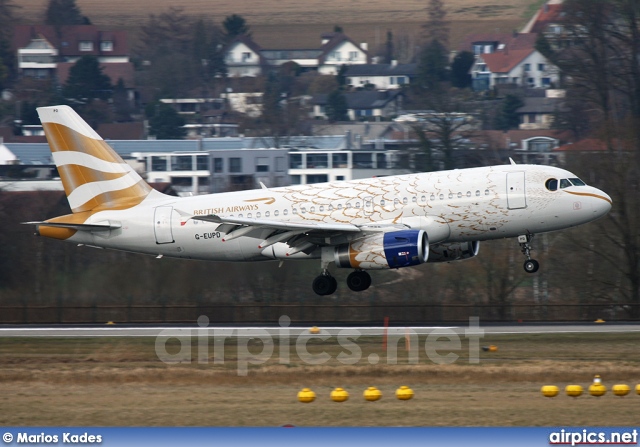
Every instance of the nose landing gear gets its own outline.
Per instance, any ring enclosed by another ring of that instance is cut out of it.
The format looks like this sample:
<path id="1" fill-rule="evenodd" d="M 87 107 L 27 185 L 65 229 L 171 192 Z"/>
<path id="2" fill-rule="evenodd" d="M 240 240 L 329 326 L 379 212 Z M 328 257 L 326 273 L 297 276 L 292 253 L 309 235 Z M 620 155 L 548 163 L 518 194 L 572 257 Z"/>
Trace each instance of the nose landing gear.
<path id="1" fill-rule="evenodd" d="M 531 257 L 530 253 L 532 249 L 530 243 L 533 238 L 534 234 L 528 234 L 524 235 L 518 236 L 518 241 L 521 248 L 522 253 L 526 256 L 527 259 L 523 265 L 524 269 L 527 273 L 534 273 L 538 271 L 539 267 L 539 262 Z"/>

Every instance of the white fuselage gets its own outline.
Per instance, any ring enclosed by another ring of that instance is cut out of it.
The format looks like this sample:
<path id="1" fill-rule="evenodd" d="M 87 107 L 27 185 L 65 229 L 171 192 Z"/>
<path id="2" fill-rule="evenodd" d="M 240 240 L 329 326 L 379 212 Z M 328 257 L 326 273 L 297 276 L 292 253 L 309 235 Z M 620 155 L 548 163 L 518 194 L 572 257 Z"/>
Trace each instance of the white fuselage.
<path id="1" fill-rule="evenodd" d="M 87 223 L 107 222 L 120 224 L 121 228 L 105 232 L 79 232 L 67 240 L 89 245 L 165 256 L 207 260 L 246 261 L 284 259 L 289 246 L 279 242 L 263 249 L 258 246 L 273 230 L 256 227 L 243 236 L 224 242 L 225 233 L 218 228 L 220 224 L 198 220 L 193 217 L 212 215 L 286 222 L 337 223 L 363 226 L 386 225 L 426 230 L 431 244 L 495 239 L 553 231 L 582 224 L 604 216 L 611 207 L 611 199 L 600 190 L 587 186 L 571 186 L 553 191 L 544 186 L 547 180 L 577 177 L 568 171 L 552 167 L 529 165 L 498 166 L 415 174 L 340 182 L 234 192 L 182 198 L 152 195 L 135 207 L 124 210 L 112 210 L 95 213 Z M 327 245 L 346 242 L 361 236 L 336 232 L 335 236 L 327 236 Z M 291 258 L 319 257 L 319 249 L 312 253 L 299 253 Z"/>

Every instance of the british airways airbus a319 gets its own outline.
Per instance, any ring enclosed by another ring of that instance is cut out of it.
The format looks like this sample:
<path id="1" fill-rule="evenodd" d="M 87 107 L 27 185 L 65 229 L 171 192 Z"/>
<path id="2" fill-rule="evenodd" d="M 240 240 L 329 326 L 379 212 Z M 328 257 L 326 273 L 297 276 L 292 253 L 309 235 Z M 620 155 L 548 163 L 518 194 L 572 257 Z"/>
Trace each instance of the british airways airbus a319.
<path id="1" fill-rule="evenodd" d="M 73 214 L 33 223 L 40 235 L 83 245 L 178 258 L 219 261 L 246 261 L 319 259 L 320 273 L 313 282 L 313 291 L 319 295 L 330 295 L 338 288 L 328 266 L 353 269 L 346 281 L 352 291 L 364 291 L 372 284 L 368 270 L 410 267 L 427 262 L 447 262 L 472 258 L 478 254 L 479 241 L 516 237 L 525 257 L 524 270 L 535 273 L 540 266 L 530 255 L 533 234 L 560 230 L 593 221 L 607 214 L 612 206 L 611 198 L 601 190 L 588 186 L 573 173 L 556 167 L 515 164 L 275 188 L 186 197 L 167 196 L 153 189 L 69 106 L 54 106 L 37 109 Z"/>

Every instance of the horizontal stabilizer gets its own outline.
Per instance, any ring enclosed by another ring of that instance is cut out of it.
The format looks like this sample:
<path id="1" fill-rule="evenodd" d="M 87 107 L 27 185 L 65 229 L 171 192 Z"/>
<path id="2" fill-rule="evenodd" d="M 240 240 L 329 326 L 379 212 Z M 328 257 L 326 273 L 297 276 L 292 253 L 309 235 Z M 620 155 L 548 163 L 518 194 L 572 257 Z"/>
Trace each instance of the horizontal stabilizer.
<path id="1" fill-rule="evenodd" d="M 35 221 L 30 222 L 23 222 L 22 224 L 28 225 L 45 226 L 49 227 L 66 228 L 75 230 L 80 231 L 108 231 L 121 228 L 121 224 L 117 223 L 105 223 L 87 224 L 67 223 L 57 222 Z"/>

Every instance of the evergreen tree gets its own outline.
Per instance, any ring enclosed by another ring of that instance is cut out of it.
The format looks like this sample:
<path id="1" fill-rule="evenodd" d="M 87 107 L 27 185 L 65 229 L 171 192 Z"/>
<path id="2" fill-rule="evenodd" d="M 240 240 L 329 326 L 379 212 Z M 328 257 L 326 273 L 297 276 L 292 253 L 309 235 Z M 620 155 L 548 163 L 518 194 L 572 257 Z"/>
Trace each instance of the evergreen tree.
<path id="1" fill-rule="evenodd" d="M 224 51 L 224 40 L 221 32 L 219 28 L 215 27 L 212 32 L 209 44 L 207 48 L 208 72 L 211 77 L 227 77 L 227 69 Z"/>
<path id="2" fill-rule="evenodd" d="M 385 63 L 389 64 L 393 61 L 394 57 L 394 50 L 393 35 L 391 30 L 387 30 L 387 36 L 385 46 L 384 57 Z"/>
<path id="3" fill-rule="evenodd" d="M 93 56 L 87 55 L 80 58 L 71 68 L 69 72 L 69 77 L 64 87 L 64 95 L 69 98 L 82 99 L 92 99 L 97 98 L 102 99 L 106 99 L 110 97 L 112 93 L 112 86 L 109 77 L 103 73 L 97 58 Z"/>
<path id="4" fill-rule="evenodd" d="M 525 104 L 520 97 L 509 94 L 505 96 L 505 97 L 501 108 L 496 118 L 496 128 L 502 130 L 517 129 L 520 123 L 519 118 L 516 111 Z"/>
<path id="5" fill-rule="evenodd" d="M 472 80 L 471 75 L 469 72 L 475 60 L 473 53 L 466 51 L 462 51 L 455 56 L 451 66 L 451 81 L 453 86 L 459 88 L 466 88 L 471 86 Z"/>
<path id="6" fill-rule="evenodd" d="M 242 16 L 236 14 L 230 15 L 232 16 L 227 16 L 223 22 L 223 26 L 225 35 L 226 42 L 230 42 L 238 36 L 242 35 L 251 36 L 251 33 L 247 24 L 245 20 Z"/>
<path id="7" fill-rule="evenodd" d="M 348 121 L 348 106 L 346 98 L 340 89 L 337 89 L 330 93 L 327 98 L 326 114 L 330 122 L 343 121 Z"/>
<path id="8" fill-rule="evenodd" d="M 423 26 L 424 33 L 427 43 L 435 40 L 441 43 L 444 47 L 448 47 L 449 37 L 449 23 L 446 19 L 446 12 L 443 0 L 429 0 L 429 3 L 427 7 L 428 21 Z"/>
<path id="9" fill-rule="evenodd" d="M 77 25 L 90 24 L 89 18 L 83 16 L 75 0 L 49 0 L 45 15 L 45 22 L 47 25 L 51 25 L 59 29 L 59 27 L 69 25 Z"/>
<path id="10" fill-rule="evenodd" d="M 436 89 L 440 83 L 449 80 L 449 68 L 447 52 L 444 46 L 438 40 L 432 40 L 431 43 L 424 48 L 421 53 L 418 65 L 418 75 L 421 86 L 428 89 Z"/>
<path id="11" fill-rule="evenodd" d="M 155 102 L 147 106 L 146 110 L 150 128 L 149 133 L 159 139 L 181 139 L 185 137 L 187 131 L 183 128 L 185 121 L 174 108 L 167 104 L 159 102 Z"/>

